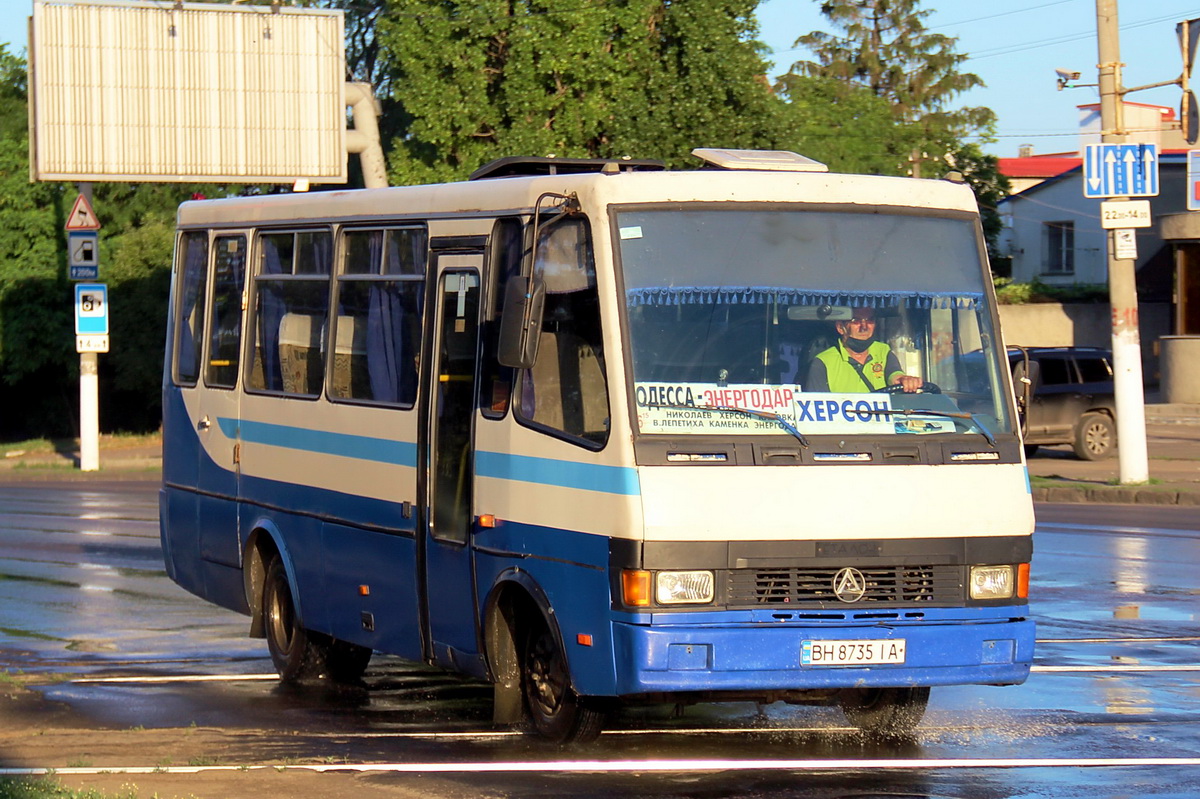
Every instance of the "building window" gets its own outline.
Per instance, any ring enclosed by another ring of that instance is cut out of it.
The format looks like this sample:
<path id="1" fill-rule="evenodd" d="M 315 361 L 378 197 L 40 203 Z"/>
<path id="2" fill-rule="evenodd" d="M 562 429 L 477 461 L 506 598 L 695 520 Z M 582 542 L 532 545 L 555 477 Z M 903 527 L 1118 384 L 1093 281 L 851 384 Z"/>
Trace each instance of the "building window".
<path id="1" fill-rule="evenodd" d="M 1074 223 L 1071 221 L 1045 222 L 1047 245 L 1046 250 L 1047 258 L 1045 271 L 1050 274 L 1074 274 Z"/>

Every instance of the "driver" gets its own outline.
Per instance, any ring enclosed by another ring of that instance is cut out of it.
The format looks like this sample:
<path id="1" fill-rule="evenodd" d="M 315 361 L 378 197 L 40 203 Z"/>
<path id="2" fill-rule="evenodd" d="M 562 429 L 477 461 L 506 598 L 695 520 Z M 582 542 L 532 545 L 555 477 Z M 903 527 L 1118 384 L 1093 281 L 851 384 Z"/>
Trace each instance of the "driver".
<path id="1" fill-rule="evenodd" d="M 819 353 L 811 362 L 804 390 L 814 392 L 846 393 L 874 391 L 898 384 L 905 393 L 916 393 L 924 384 L 920 377 L 904 374 L 896 356 L 885 342 L 875 340 L 876 321 L 875 308 L 852 308 L 852 318 L 847 321 L 839 321 L 834 324 L 841 339 L 835 345 Z"/>

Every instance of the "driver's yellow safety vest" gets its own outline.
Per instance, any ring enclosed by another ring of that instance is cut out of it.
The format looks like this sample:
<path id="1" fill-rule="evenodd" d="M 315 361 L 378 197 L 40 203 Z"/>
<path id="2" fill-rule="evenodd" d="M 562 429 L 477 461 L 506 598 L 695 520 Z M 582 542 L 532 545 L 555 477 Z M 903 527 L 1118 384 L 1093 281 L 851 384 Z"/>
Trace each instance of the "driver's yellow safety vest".
<path id="1" fill-rule="evenodd" d="M 854 393 L 883 388 L 887 385 L 889 375 L 885 374 L 887 360 L 891 350 L 888 344 L 880 341 L 873 341 L 868 349 L 869 358 L 866 363 L 861 365 L 861 378 L 859 372 L 860 365 L 851 361 L 840 340 L 836 345 L 818 354 L 818 358 L 825 364 L 829 391 L 833 393 Z"/>

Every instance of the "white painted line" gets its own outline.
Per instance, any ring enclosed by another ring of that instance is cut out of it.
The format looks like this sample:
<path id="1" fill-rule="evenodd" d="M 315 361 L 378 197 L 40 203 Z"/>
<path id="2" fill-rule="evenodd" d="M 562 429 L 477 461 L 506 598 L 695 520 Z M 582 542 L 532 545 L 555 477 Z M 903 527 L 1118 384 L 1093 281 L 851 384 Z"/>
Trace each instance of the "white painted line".
<path id="1" fill-rule="evenodd" d="M 1116 665 L 1072 666 L 1035 665 L 1031 667 L 1031 672 L 1050 673 L 1088 673 L 1092 672 L 1101 673 L 1166 672 L 1200 672 L 1200 665 Z"/>
<path id="2" fill-rule="evenodd" d="M 1036 644 L 1060 644 L 1083 643 L 1184 643 L 1200 641 L 1200 636 L 1179 636 L 1175 637 L 1112 637 L 1057 639 L 1036 639 Z"/>
<path id="3" fill-rule="evenodd" d="M 425 773 L 610 773 L 764 771 L 836 772 L 855 771 L 906 771 L 946 769 L 1089 768 L 1169 767 L 1200 767 L 1200 757 L 1156 757 L 1152 758 L 1092 758 L 928 759 L 897 760 L 879 759 L 749 760 L 658 760 L 490 762 L 441 763 L 291 764 L 284 766 L 209 766 L 87 768 L 0 768 L 0 776 L 80 775 L 113 774 L 197 774 L 209 772 L 266 771 L 358 772 Z"/>
<path id="4" fill-rule="evenodd" d="M 1136 535 L 1159 536 L 1175 538 L 1196 538 L 1198 531 L 1184 528 L 1164 528 L 1073 523 L 1046 522 L 1036 524 L 1036 532 L 1050 532 L 1066 534 L 1084 533 L 1091 534 L 1118 535 Z"/>
<path id="5" fill-rule="evenodd" d="M 272 680 L 276 682 L 279 678 L 277 674 L 247 674 L 245 675 L 186 675 L 164 676 L 112 677 L 83 678 L 67 681 L 71 684 L 154 684 L 177 683 L 218 682 L 260 681 Z"/>

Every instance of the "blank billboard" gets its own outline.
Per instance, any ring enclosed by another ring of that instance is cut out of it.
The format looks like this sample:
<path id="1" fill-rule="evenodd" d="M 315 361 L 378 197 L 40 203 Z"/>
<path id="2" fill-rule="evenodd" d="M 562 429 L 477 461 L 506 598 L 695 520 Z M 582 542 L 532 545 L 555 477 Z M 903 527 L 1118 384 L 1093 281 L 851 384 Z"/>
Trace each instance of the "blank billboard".
<path id="1" fill-rule="evenodd" d="M 283 183 L 303 179 L 320 183 L 343 183 L 347 177 L 343 12 L 261 6 L 107 0 L 35 0 L 30 45 L 32 174 L 36 180 Z"/>

